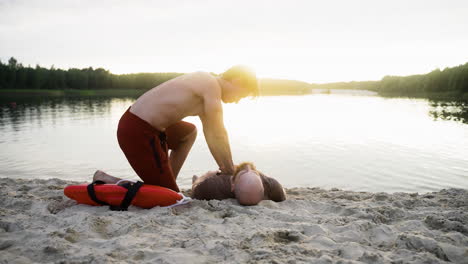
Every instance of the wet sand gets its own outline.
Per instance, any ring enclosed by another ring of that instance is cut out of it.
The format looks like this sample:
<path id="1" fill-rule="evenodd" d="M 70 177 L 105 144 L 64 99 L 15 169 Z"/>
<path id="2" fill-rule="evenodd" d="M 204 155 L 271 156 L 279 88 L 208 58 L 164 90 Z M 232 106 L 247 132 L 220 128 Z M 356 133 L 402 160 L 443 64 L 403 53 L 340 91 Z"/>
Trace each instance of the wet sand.
<path id="1" fill-rule="evenodd" d="M 63 195 L 65 185 L 77 183 L 58 179 L 42 180 L 16 180 L 0 177 L 0 263 L 233 263 L 451 263 L 468 263 L 468 190 L 450 189 L 425 194 L 409 193 L 396 193 L 392 194 L 344 191 L 336 189 L 326 190 L 318 188 L 287 188 L 288 200 L 280 203 L 264 200 L 258 206 L 242 207 L 233 199 L 221 201 L 193 201 L 189 204 L 173 208 L 155 208 L 147 210 L 131 206 L 128 212 L 114 212 L 105 207 L 96 207 L 77 204 Z"/>

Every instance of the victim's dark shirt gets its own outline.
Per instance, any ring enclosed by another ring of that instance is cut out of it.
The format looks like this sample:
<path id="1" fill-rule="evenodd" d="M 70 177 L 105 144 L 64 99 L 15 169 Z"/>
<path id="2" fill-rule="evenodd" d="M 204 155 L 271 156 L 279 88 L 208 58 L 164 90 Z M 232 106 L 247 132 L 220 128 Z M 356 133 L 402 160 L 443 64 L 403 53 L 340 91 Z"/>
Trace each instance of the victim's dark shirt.
<path id="1" fill-rule="evenodd" d="M 212 174 L 200 177 L 192 186 L 192 198 L 202 200 L 209 200 L 213 199 L 220 200 L 232 198 L 236 198 L 234 194 L 231 190 L 230 175 L 225 174 L 217 175 Z M 274 179 L 270 177 L 264 175 L 260 172 L 260 176 L 263 183 L 264 191 L 264 196 L 266 200 L 272 200 L 276 202 L 280 202 L 285 200 L 286 196 L 282 187 L 280 183 Z"/>

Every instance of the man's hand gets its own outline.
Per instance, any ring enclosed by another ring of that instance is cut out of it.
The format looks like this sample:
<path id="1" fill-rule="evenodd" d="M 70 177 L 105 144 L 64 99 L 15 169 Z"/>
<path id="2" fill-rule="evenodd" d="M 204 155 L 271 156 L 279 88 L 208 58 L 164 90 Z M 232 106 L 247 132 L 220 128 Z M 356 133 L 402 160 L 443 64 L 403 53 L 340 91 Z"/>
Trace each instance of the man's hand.
<path id="1" fill-rule="evenodd" d="M 233 175 L 235 171 L 236 167 L 235 169 L 235 165 L 234 168 L 221 168 L 219 169 L 217 175 L 218 173 L 220 174 L 224 174 Z"/>

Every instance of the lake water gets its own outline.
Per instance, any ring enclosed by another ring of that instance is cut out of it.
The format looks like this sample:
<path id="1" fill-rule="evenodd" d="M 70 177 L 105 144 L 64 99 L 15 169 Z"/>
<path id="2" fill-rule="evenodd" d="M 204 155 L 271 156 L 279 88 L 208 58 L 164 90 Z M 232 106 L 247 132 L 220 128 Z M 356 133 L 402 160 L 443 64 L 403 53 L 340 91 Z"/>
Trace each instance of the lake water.
<path id="1" fill-rule="evenodd" d="M 301 96 L 264 97 L 252 100 L 245 99 L 237 104 L 224 105 L 225 123 L 230 139 L 234 162 L 253 161 L 262 172 L 277 179 L 286 187 L 310 187 L 337 188 L 360 191 L 413 192 L 425 192 L 451 187 L 468 188 L 468 106 L 463 104 L 433 102 L 422 99 L 390 99 L 368 94 L 353 95 L 332 93 Z M 16 99 L 16 105 L 8 103 L 4 97 L 0 109 L 0 177 L 21 178 L 59 178 L 67 180 L 90 181 L 95 169 L 102 169 L 114 176 L 137 179 L 118 146 L 116 138 L 116 128 L 120 117 L 135 99 L 131 98 L 94 98 Z M 198 138 L 179 176 L 178 183 L 181 188 L 190 188 L 192 175 L 217 168 L 204 139 L 200 121 L 194 116 L 185 120 L 194 123 L 199 129 Z"/>

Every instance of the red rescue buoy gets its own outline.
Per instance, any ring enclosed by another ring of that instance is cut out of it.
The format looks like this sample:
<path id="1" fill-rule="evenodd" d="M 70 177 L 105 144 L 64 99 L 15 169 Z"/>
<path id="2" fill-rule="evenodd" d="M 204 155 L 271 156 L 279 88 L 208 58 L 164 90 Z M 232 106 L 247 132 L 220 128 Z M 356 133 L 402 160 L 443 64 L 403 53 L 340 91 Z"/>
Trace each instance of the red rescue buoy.
<path id="1" fill-rule="evenodd" d="M 157 206 L 169 206 L 177 204 L 185 198 L 183 195 L 165 187 L 143 184 L 138 191 L 130 204 L 139 207 L 148 209 Z M 112 206 L 119 206 L 123 200 L 128 190 L 121 186 L 114 184 L 100 184 L 94 185 L 94 189 L 97 199 L 106 203 Z M 93 200 L 90 196 L 87 188 L 89 184 L 82 184 L 80 185 L 75 185 L 67 186 L 64 190 L 64 194 L 68 197 L 76 201 L 80 204 L 84 204 L 96 206 L 102 205 Z"/>

